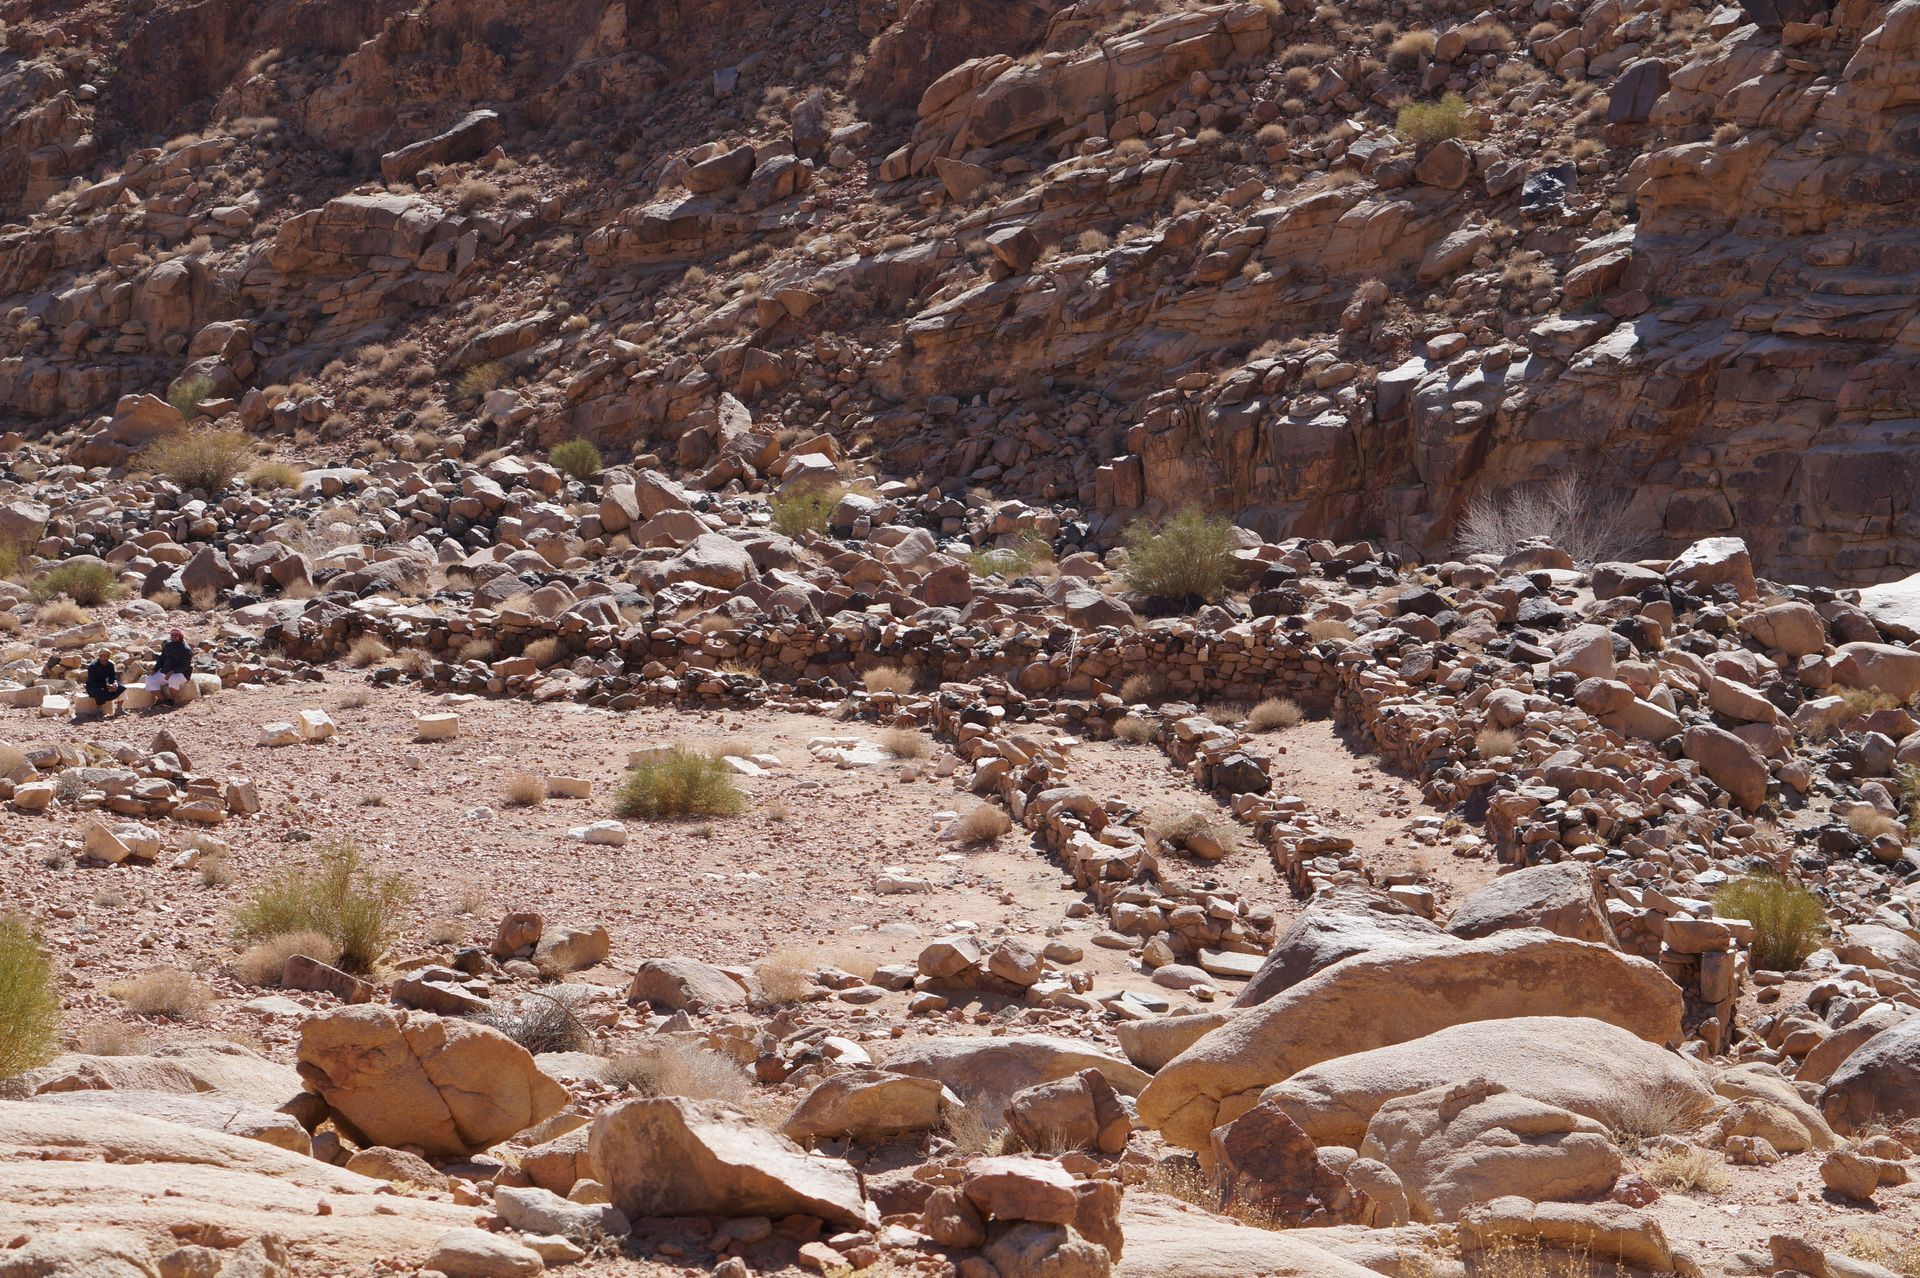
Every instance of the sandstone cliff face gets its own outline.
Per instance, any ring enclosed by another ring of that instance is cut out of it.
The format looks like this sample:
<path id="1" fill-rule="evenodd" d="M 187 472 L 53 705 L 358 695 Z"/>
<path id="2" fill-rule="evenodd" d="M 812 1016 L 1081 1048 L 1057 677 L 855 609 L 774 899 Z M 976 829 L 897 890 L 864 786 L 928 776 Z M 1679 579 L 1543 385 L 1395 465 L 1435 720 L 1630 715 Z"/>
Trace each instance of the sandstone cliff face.
<path id="1" fill-rule="evenodd" d="M 734 395 L 760 432 L 828 433 L 947 490 L 979 481 L 1080 508 L 1098 536 L 1199 499 L 1268 534 L 1376 538 L 1430 553 L 1446 547 L 1472 495 L 1576 472 L 1660 545 L 1733 531 L 1772 572 L 1814 580 L 1882 580 L 1911 568 L 1917 242 L 1909 121 L 1920 91 L 1913 1 L 1710 16 L 1642 0 L 1515 0 L 1469 22 L 1414 10 L 1376 34 L 1365 5 L 1338 14 L 1271 0 L 1159 10 L 1121 0 L 871 0 L 826 11 L 791 2 L 569 0 L 532 12 L 492 0 L 309 0 L 270 6 L 86 5 L 34 22 L 16 0 L 0 75 L 0 198 L 16 220 L 0 230 L 0 407 L 36 429 L 98 431 L 117 398 L 210 374 L 246 426 L 386 438 L 428 425 L 483 442 L 510 433 L 656 450 L 713 487 L 758 479 L 679 440 Z M 1464 93 L 1475 125 L 1458 138 L 1409 142 L 1395 131 L 1397 103 Z M 243 325 L 248 373 L 192 353 L 208 325 Z M 355 374 L 356 352 L 398 343 L 416 367 Z M 482 414 L 470 370 L 513 385 L 513 410 Z M 1432 47 L 1401 53 L 1394 33 L 1427 25 Z"/>

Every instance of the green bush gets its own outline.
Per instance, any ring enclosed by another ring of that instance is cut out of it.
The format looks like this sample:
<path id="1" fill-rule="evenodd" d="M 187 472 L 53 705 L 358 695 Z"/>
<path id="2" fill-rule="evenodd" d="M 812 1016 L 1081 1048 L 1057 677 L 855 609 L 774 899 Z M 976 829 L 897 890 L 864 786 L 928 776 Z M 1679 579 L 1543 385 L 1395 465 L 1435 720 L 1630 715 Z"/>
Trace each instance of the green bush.
<path id="1" fill-rule="evenodd" d="M 213 396 L 215 387 L 211 379 L 201 376 L 177 383 L 170 388 L 166 397 L 168 403 L 190 420 L 199 414 L 202 403 Z"/>
<path id="2" fill-rule="evenodd" d="M 37 935 L 23 919 L 9 915 L 0 917 L 0 1079 L 9 1078 L 48 1062 L 56 1053 L 55 1042 L 60 1020 L 60 1004 L 53 985 L 51 965 Z"/>
<path id="3" fill-rule="evenodd" d="M 806 532 L 825 533 L 831 514 L 846 492 L 845 488 L 831 485 L 806 488 L 792 492 L 776 494 L 769 499 L 769 507 L 775 529 L 787 537 L 797 537 Z"/>
<path id="4" fill-rule="evenodd" d="M 554 447 L 549 454 L 549 459 L 556 469 L 573 478 L 584 482 L 590 479 L 603 468 L 601 455 L 593 444 L 583 439 L 574 439 Z"/>
<path id="5" fill-rule="evenodd" d="M 745 810 L 745 796 L 732 781 L 732 773 L 721 761 L 696 751 L 676 746 L 660 757 L 640 764 L 626 775 L 615 795 L 614 808 L 619 816 L 636 816 L 648 820 L 691 815 L 733 816 Z"/>
<path id="6" fill-rule="evenodd" d="M 1126 536 L 1129 558 L 1125 573 L 1128 587 L 1139 594 L 1177 600 L 1214 601 L 1224 594 L 1233 568 L 1234 535 L 1232 522 L 1189 506 L 1157 527 L 1141 522 L 1129 527 Z"/>
<path id="7" fill-rule="evenodd" d="M 1760 873 L 1738 877 L 1721 888 L 1714 896 L 1714 910 L 1719 916 L 1749 920 L 1756 931 L 1750 953 L 1753 966 L 1761 970 L 1794 971 L 1825 942 L 1829 932 L 1828 921 L 1820 901 L 1809 892 L 1776 873 Z"/>
<path id="8" fill-rule="evenodd" d="M 488 361 L 476 365 L 466 370 L 457 380 L 455 386 L 456 395 L 463 400 L 480 400 L 504 381 L 507 370 L 497 363 Z"/>
<path id="9" fill-rule="evenodd" d="M 372 871 L 355 843 L 344 841 L 321 846 L 315 860 L 285 867 L 258 888 L 251 899 L 234 911 L 236 934 L 244 941 L 256 941 L 288 933 L 315 932 L 338 944 L 341 967 L 354 972 L 367 972 L 387 949 L 396 935 L 414 891 L 403 875 Z"/>
<path id="10" fill-rule="evenodd" d="M 69 562 L 57 565 L 35 579 L 29 587 L 29 595 L 34 603 L 43 603 L 60 596 L 64 596 L 83 606 L 97 606 L 120 596 L 121 588 L 112 569 L 103 563 Z"/>
<path id="11" fill-rule="evenodd" d="M 219 494 L 248 467 L 251 450 L 248 435 L 236 430 L 206 430 L 177 434 L 158 441 L 139 455 L 139 464 L 152 473 L 168 478 L 185 490 Z"/>
<path id="12" fill-rule="evenodd" d="M 1473 111 L 1458 93 L 1449 92 L 1436 102 L 1425 103 L 1407 102 L 1400 106 L 1396 119 L 1396 130 L 1403 139 L 1422 149 L 1447 139 L 1456 138 L 1477 139 L 1481 130 Z"/>

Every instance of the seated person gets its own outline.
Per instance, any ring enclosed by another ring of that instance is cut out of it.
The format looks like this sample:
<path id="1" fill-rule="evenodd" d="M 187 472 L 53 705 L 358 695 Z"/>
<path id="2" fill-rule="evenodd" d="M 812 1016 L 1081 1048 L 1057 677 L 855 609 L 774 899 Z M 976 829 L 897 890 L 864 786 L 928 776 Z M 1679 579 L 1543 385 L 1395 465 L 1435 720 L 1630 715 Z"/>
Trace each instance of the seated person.
<path id="1" fill-rule="evenodd" d="M 125 691 L 116 668 L 106 652 L 102 650 L 86 669 L 85 688 L 86 694 L 95 704 L 98 713 L 104 716 L 112 702 L 119 698 Z"/>
<path id="2" fill-rule="evenodd" d="M 168 641 L 160 648 L 151 671 L 145 678 L 144 687 L 154 693 L 176 691 L 186 683 L 191 674 L 192 664 L 192 653 L 184 638 L 183 632 L 176 628 L 171 631 Z"/>

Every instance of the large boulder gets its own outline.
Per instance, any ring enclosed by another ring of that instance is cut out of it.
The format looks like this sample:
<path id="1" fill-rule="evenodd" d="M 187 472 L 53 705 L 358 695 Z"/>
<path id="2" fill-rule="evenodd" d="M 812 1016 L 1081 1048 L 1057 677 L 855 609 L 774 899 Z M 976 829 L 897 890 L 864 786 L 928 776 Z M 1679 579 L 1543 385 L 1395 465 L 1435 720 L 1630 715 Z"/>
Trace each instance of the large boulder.
<path id="1" fill-rule="evenodd" d="M 1865 688 L 1889 694 L 1904 702 L 1920 692 L 1920 652 L 1904 646 L 1861 641 L 1842 644 L 1836 650 L 1833 662 L 1833 680 L 1842 687 Z"/>
<path id="2" fill-rule="evenodd" d="M 1588 1017 L 1527 1017 L 1470 1021 L 1415 1039 L 1324 1061 L 1266 1089 L 1260 1100 L 1284 1110 L 1316 1143 L 1358 1146 L 1377 1110 L 1391 1100 L 1468 1077 L 1486 1078 L 1518 1094 L 1613 1125 L 1640 1113 L 1688 1111 L 1700 1117 L 1714 1101 L 1700 1070 L 1681 1056 L 1613 1024 Z"/>
<path id="3" fill-rule="evenodd" d="M 1735 537 L 1714 537 L 1697 541 L 1669 564 L 1667 575 L 1670 581 L 1701 593 L 1720 585 L 1731 585 L 1741 600 L 1752 601 L 1758 593 L 1749 550 L 1742 539 Z"/>
<path id="4" fill-rule="evenodd" d="M 1905 641 L 1920 639 L 1920 572 L 1898 580 L 1861 588 L 1859 606 L 1883 633 L 1893 638 Z"/>
<path id="5" fill-rule="evenodd" d="M 323 1097 L 338 1123 L 361 1144 L 417 1147 L 431 1157 L 461 1158 L 509 1138 L 558 1111 L 569 1099 L 565 1088 L 539 1070 L 528 1051 L 496 1030 L 472 1022 L 361 1004 L 318 1014 L 302 1023 L 297 1067 L 308 1088 Z"/>
<path id="6" fill-rule="evenodd" d="M 1843 1135 L 1851 1135 L 1875 1122 L 1893 1126 L 1908 1118 L 1920 1118 L 1920 1015 L 1913 1015 L 1876 1035 L 1850 1054 L 1834 1071 L 1820 1097 L 1820 1108 L 1833 1129 Z"/>
<path id="7" fill-rule="evenodd" d="M 1460 1246 L 1474 1253 L 1519 1249 L 1523 1254 L 1537 1247 L 1547 1254 L 1541 1258 L 1549 1265 L 1556 1264 L 1555 1253 L 1562 1253 L 1575 1272 L 1586 1272 L 1592 1261 L 1612 1261 L 1637 1271 L 1664 1274 L 1699 1275 L 1699 1264 L 1671 1246 L 1657 1218 L 1622 1204 L 1610 1202 L 1586 1203 L 1539 1202 L 1519 1194 L 1475 1205 L 1462 1214 L 1458 1227 Z"/>
<path id="8" fill-rule="evenodd" d="M 1177 1145 L 1205 1150 L 1213 1128 L 1251 1107 L 1265 1088 L 1319 1062 L 1410 1040 L 1465 1022 L 1520 1016 L 1587 1015 L 1619 1026 L 1652 1043 L 1679 1041 L 1682 993 L 1655 965 L 1602 946 L 1526 928 L 1441 949 L 1353 955 L 1257 1007 L 1245 1010 L 1169 1062 L 1139 1096 L 1140 1117 Z"/>
<path id="9" fill-rule="evenodd" d="M 1342 887 L 1322 895 L 1309 904 L 1278 939 L 1258 971 L 1234 999 L 1236 1008 L 1259 1005 L 1329 966 L 1355 954 L 1451 947 L 1454 942 L 1437 924 L 1380 894 Z"/>
<path id="10" fill-rule="evenodd" d="M 1113 1156 L 1124 1151 L 1132 1128 L 1131 1116 L 1106 1078 L 1096 1069 L 1088 1068 L 1066 1078 L 1037 1084 L 1014 1095 L 1005 1108 L 1007 1127 L 1030 1149 L 1065 1150 L 1092 1148 Z"/>
<path id="11" fill-rule="evenodd" d="M 361 1272 L 395 1262 L 417 1268 L 441 1233 L 480 1222 L 476 1208 L 392 1193 L 388 1184 L 258 1141 L 121 1110 L 28 1101 L 0 1101 L 0 1238 L 67 1239 L 104 1221 L 150 1242 L 156 1255 L 178 1246 L 180 1229 L 228 1240 L 276 1236 L 288 1247 L 295 1272 Z M 20 1253 L 0 1250 L 0 1272 Z M 55 1274 L 61 1270 L 27 1268 L 14 1272 Z M 243 1273 L 237 1255 L 226 1272 Z"/>
<path id="12" fill-rule="evenodd" d="M 1468 896 L 1455 910 L 1445 929 L 1452 935 L 1473 939 L 1516 928 L 1536 927 L 1577 940 L 1618 945 L 1592 872 L 1584 862 L 1568 861 L 1523 868 L 1502 876 Z"/>
<path id="13" fill-rule="evenodd" d="M 683 958 L 644 959 L 637 966 L 626 993 L 628 1002 L 644 1001 L 666 1010 L 717 1011 L 744 1005 L 747 1000 L 745 990 L 718 967 L 695 960 Z"/>
<path id="14" fill-rule="evenodd" d="M 1510 1091 L 1481 1078 L 1437 1087 L 1386 1102 L 1371 1121 L 1359 1153 L 1385 1164 L 1400 1177 L 1414 1220 L 1450 1223 L 1472 1205 L 1513 1194 L 1544 1202 L 1588 1198 L 1608 1192 L 1623 1167 L 1619 1152 L 1600 1122 Z"/>
<path id="15" fill-rule="evenodd" d="M 959 1102 L 937 1080 L 878 1071 L 854 1070 L 830 1076 L 812 1089 L 780 1127 L 788 1138 L 803 1144 L 823 1138 L 882 1139 L 893 1136 L 937 1130 Z"/>
<path id="16" fill-rule="evenodd" d="M 1757 610 L 1740 619 L 1741 632 L 1769 649 L 1777 650 L 1792 659 L 1822 651 L 1827 643 L 1826 627 L 1818 612 L 1809 604 L 1801 602 L 1786 602 Z M 1863 608 L 1867 592 L 1863 591 Z"/>
<path id="17" fill-rule="evenodd" d="M 739 543 L 719 533 L 706 533 L 697 537 L 679 554 L 652 568 L 660 585 L 692 582 L 718 589 L 731 591 L 759 577 L 758 571 L 748 551 Z"/>
<path id="18" fill-rule="evenodd" d="M 1751 813 L 1765 803 L 1769 772 L 1765 759 L 1737 735 L 1718 727 L 1702 724 L 1687 729 L 1681 736 L 1681 748 L 1686 757 L 1698 764 L 1705 775 L 1724 789 L 1742 809 Z"/>
<path id="19" fill-rule="evenodd" d="M 1846 926 L 1844 940 L 1835 941 L 1831 947 L 1841 962 L 1894 973 L 1910 980 L 1920 981 L 1920 941 L 1904 931 L 1882 924 L 1862 923 Z"/>
<path id="20" fill-rule="evenodd" d="M 1150 1193 L 1128 1192 L 1120 1222 L 1126 1241 L 1125 1255 L 1114 1271 L 1116 1278 L 1242 1278 L 1246 1275 L 1260 1275 L 1264 1278 L 1378 1278 L 1381 1272 L 1334 1254 L 1297 1233 L 1257 1228 L 1209 1213 L 1177 1199 Z"/>
<path id="21" fill-rule="evenodd" d="M 167 1044 L 148 1054 L 123 1056 L 67 1054 L 14 1080 L 14 1085 L 26 1094 L 39 1095 L 77 1091 L 100 1092 L 137 1092 L 203 1096 L 215 1100 L 235 1102 L 274 1111 L 303 1092 L 301 1077 L 296 1070 L 268 1059 L 239 1044 L 215 1042 Z"/>
<path id="22" fill-rule="evenodd" d="M 591 1162 L 600 1171 L 615 1206 L 632 1220 L 645 1216 L 815 1216 L 846 1228 L 861 1229 L 877 1224 L 878 1216 L 862 1197 L 858 1174 L 845 1161 L 807 1154 L 787 1138 L 757 1126 L 746 1113 L 723 1103 L 665 1097 L 631 1100 L 606 1109 L 595 1119 L 589 1140 Z"/>
<path id="23" fill-rule="evenodd" d="M 1347 1178 L 1320 1158 L 1317 1146 L 1285 1112 L 1264 1102 L 1212 1133 L 1212 1158 L 1225 1206 L 1253 1210 L 1287 1228 L 1354 1223 L 1360 1218 L 1361 1204 Z"/>
<path id="24" fill-rule="evenodd" d="M 993 1038 L 932 1038 L 897 1046 L 879 1063 L 888 1071 L 940 1080 L 989 1126 L 998 1122 L 1008 1101 L 1016 1094 L 1039 1084 L 1071 1076 L 1085 1069 L 1096 1069 L 1118 1094 L 1137 1096 L 1149 1081 L 1145 1072 L 1075 1040 L 1034 1035 Z"/>

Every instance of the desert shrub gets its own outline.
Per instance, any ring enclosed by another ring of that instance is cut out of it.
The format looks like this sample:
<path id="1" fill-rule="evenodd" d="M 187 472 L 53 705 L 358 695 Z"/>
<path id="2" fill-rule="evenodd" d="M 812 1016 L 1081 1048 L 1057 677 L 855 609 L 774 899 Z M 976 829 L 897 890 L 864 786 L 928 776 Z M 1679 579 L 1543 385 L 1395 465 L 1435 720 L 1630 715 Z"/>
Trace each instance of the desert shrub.
<path id="1" fill-rule="evenodd" d="M 376 634 L 365 633 L 352 644 L 345 659 L 346 664 L 354 668 L 363 668 L 379 663 L 392 654 Z"/>
<path id="2" fill-rule="evenodd" d="M 1884 1234 L 1852 1231 L 1844 1238 L 1843 1249 L 1848 1256 L 1880 1265 L 1906 1278 L 1920 1278 L 1920 1238 L 1900 1238 Z"/>
<path id="3" fill-rule="evenodd" d="M 1408 102 L 1401 105 L 1397 113 L 1395 128 L 1402 138 L 1417 147 L 1424 148 L 1444 140 L 1459 138 L 1471 139 L 1480 136 L 1480 126 L 1471 108 L 1458 93 L 1449 92 L 1437 101 L 1428 103 Z"/>
<path id="4" fill-rule="evenodd" d="M 676 1040 L 664 1040 L 614 1058 L 607 1067 L 607 1080 L 645 1096 L 666 1096 L 744 1104 L 753 1097 L 752 1085 L 743 1069 L 730 1058 L 713 1050 Z"/>
<path id="5" fill-rule="evenodd" d="M 178 382 L 169 388 L 166 396 L 167 402 L 187 418 L 191 419 L 199 415 L 202 403 L 214 396 L 215 386 L 210 378 L 198 376 Z"/>
<path id="6" fill-rule="evenodd" d="M 60 1021 L 60 1003 L 54 987 L 51 965 L 37 935 L 24 919 L 11 915 L 0 915 L 0 1079 L 9 1078 L 50 1061 L 56 1053 L 56 1042 Z"/>
<path id="7" fill-rule="evenodd" d="M 1151 827 L 1162 839 L 1184 846 L 1194 839 L 1211 839 L 1229 849 L 1236 841 L 1236 833 L 1230 822 L 1221 820 L 1216 812 L 1210 812 L 1194 807 L 1184 808 L 1170 807 L 1153 812 L 1148 819 Z"/>
<path id="8" fill-rule="evenodd" d="M 1305 623 L 1304 631 L 1316 643 L 1332 640 L 1352 640 L 1357 635 L 1352 626 L 1345 621 L 1334 618 L 1318 618 Z"/>
<path id="9" fill-rule="evenodd" d="M 29 587 L 29 597 L 37 604 L 63 597 L 83 606 L 96 606 L 120 597 L 121 588 L 112 569 L 106 564 L 80 561 L 61 563 L 36 578 Z"/>
<path id="10" fill-rule="evenodd" d="M 1513 756 L 1518 748 L 1519 738 L 1512 730 L 1486 727 L 1480 730 L 1475 739 L 1475 754 L 1482 759 Z"/>
<path id="11" fill-rule="evenodd" d="M 981 845 L 996 842 L 1013 828 L 1011 819 L 1003 809 L 989 802 L 981 802 L 959 817 L 950 830 L 954 841 L 968 845 Z"/>
<path id="12" fill-rule="evenodd" d="M 1757 969 L 1794 972 L 1824 942 L 1829 932 L 1826 914 L 1817 897 L 1778 874 L 1762 873 L 1738 877 L 1721 888 L 1713 897 L 1715 913 L 1723 917 L 1746 919 L 1753 924 L 1755 934 L 1749 955 Z"/>
<path id="13" fill-rule="evenodd" d="M 556 636 L 546 636 L 528 643 L 522 651 L 522 655 L 534 661 L 536 665 L 543 669 L 553 664 L 562 654 L 562 641 Z"/>
<path id="14" fill-rule="evenodd" d="M 589 480 L 603 468 L 602 456 L 590 441 L 576 438 L 556 446 L 549 452 L 549 460 L 556 469 L 577 480 L 584 481 Z"/>
<path id="15" fill-rule="evenodd" d="M 1142 703 L 1160 696 L 1165 692 L 1164 681 L 1156 672 L 1139 672 L 1128 676 L 1121 684 L 1118 694 L 1123 701 L 1134 704 Z"/>
<path id="16" fill-rule="evenodd" d="M 235 876 L 227 857 L 223 855 L 208 855 L 201 859 L 197 867 L 200 880 L 203 886 L 216 888 L 228 886 L 234 881 Z"/>
<path id="17" fill-rule="evenodd" d="M 1897 772 L 1898 802 L 1903 813 L 1909 835 L 1920 834 L 1920 765 L 1907 764 L 1901 767 Z"/>
<path id="18" fill-rule="evenodd" d="M 775 529 L 785 536 L 798 538 L 804 532 L 826 533 L 832 512 L 846 492 L 845 488 L 837 486 L 810 486 L 795 491 L 776 494 L 769 499 L 769 509 Z"/>
<path id="19" fill-rule="evenodd" d="M 1148 721 L 1138 716 L 1129 714 L 1123 717 L 1115 723 L 1114 734 L 1117 739 L 1130 744 L 1145 744 L 1151 741 L 1153 736 L 1153 727 Z"/>
<path id="20" fill-rule="evenodd" d="M 733 781 L 733 775 L 723 762 L 697 751 L 675 746 L 661 757 L 645 761 L 628 773 L 616 791 L 613 808 L 619 816 L 636 816 L 648 820 L 695 815 L 712 816 L 736 816 L 745 809 L 745 797 Z"/>
<path id="21" fill-rule="evenodd" d="M 1897 709 L 1902 705 L 1900 699 L 1888 693 L 1869 688 L 1850 688 L 1840 694 L 1840 703 L 1827 713 L 1829 724 L 1843 724 L 1884 710 Z"/>
<path id="22" fill-rule="evenodd" d="M 398 930 L 413 890 L 403 875 L 375 871 L 365 864 L 362 852 L 352 842 L 338 842 L 322 847 L 313 861 L 286 866 L 260 886 L 249 901 L 234 911 L 235 927 L 242 940 L 253 941 L 295 933 L 317 933 L 330 940 L 340 966 L 354 972 L 367 972 L 387 949 Z"/>
<path id="23" fill-rule="evenodd" d="M 590 1045 L 593 1039 L 577 1012 L 585 996 L 530 991 L 513 1003 L 502 1002 L 474 1016 L 475 1021 L 499 1031 L 531 1053 L 582 1051 Z"/>
<path id="24" fill-rule="evenodd" d="M 861 676 L 863 685 L 868 692 L 904 695 L 913 692 L 914 682 L 912 675 L 892 665 L 881 665 L 868 670 Z"/>
<path id="25" fill-rule="evenodd" d="M 471 401 L 483 399 L 488 393 L 499 386 L 505 378 L 505 370 L 497 363 L 490 361 L 475 365 L 463 372 L 455 383 L 455 393 L 461 399 Z"/>
<path id="26" fill-rule="evenodd" d="M 932 752 L 927 740 L 921 733 L 906 729 L 888 729 L 880 734 L 880 743 L 889 753 L 903 759 L 924 759 Z"/>
<path id="27" fill-rule="evenodd" d="M 1732 1179 L 1721 1156 L 1714 1151 L 1688 1144 L 1660 1149 L 1646 1164 L 1645 1173 L 1647 1179 L 1664 1188 L 1684 1193 L 1697 1192 L 1716 1195 L 1731 1187 Z"/>
<path id="28" fill-rule="evenodd" d="M 1386 62 L 1396 72 L 1406 73 L 1419 70 L 1424 60 L 1432 55 L 1436 44 L 1434 32 L 1423 30 L 1405 32 L 1392 41 L 1388 48 Z"/>
<path id="29" fill-rule="evenodd" d="M 544 803 L 546 789 L 544 779 L 538 774 L 519 772 L 509 775 L 502 789 L 502 803 L 510 807 L 536 807 Z"/>
<path id="30" fill-rule="evenodd" d="M 752 966 L 761 997 L 767 1004 L 788 1005 L 809 1001 L 823 990 L 815 978 L 821 963 L 816 953 L 799 949 L 786 949 L 764 957 Z"/>
<path id="31" fill-rule="evenodd" d="M 176 434 L 157 441 L 138 456 L 138 464 L 147 470 L 171 480 L 185 490 L 216 494 L 222 492 L 247 466 L 250 449 L 247 434 L 236 430 L 204 430 Z"/>
<path id="32" fill-rule="evenodd" d="M 1224 518 L 1207 514 L 1195 507 L 1188 507 L 1156 527 L 1137 521 L 1125 533 L 1129 556 L 1125 574 L 1128 587 L 1139 594 L 1175 600 L 1215 600 L 1225 592 L 1232 571 L 1235 542 L 1233 524 Z"/>
<path id="33" fill-rule="evenodd" d="M 109 988 L 108 992 L 136 1014 L 178 1021 L 198 1020 L 214 999 L 212 991 L 190 972 L 175 968 L 160 968 Z"/>
<path id="34" fill-rule="evenodd" d="M 1247 716 L 1247 727 L 1253 732 L 1267 732 L 1294 727 L 1302 721 L 1303 713 L 1298 703 L 1289 698 L 1269 698 L 1257 704 Z"/>
<path id="35" fill-rule="evenodd" d="M 1644 534 L 1630 521 L 1627 502 L 1617 500 L 1581 476 L 1565 473 L 1543 484 L 1513 488 L 1497 494 L 1484 490 L 1469 501 L 1461 514 L 1455 543 L 1463 553 L 1505 556 L 1531 542 L 1542 540 L 1568 553 L 1577 563 L 1593 563 L 1630 557 L 1644 540 Z"/>
<path id="36" fill-rule="evenodd" d="M 303 471 L 297 466 L 285 461 L 270 460 L 258 463 L 247 471 L 247 480 L 250 486 L 257 490 L 274 490 L 295 489 L 300 485 Z"/>

